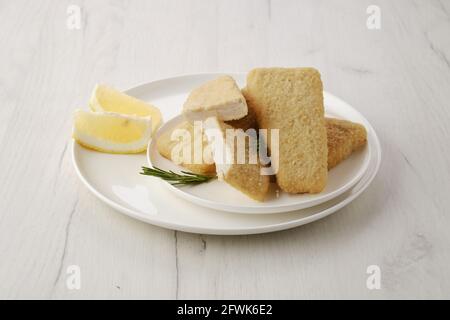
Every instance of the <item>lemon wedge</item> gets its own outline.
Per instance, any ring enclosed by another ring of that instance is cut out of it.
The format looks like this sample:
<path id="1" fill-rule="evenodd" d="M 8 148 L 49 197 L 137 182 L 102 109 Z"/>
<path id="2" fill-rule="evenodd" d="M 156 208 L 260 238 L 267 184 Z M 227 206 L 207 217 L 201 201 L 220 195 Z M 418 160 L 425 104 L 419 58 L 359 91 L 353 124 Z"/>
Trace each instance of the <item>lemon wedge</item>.
<path id="1" fill-rule="evenodd" d="M 94 112 L 79 110 L 75 110 L 74 117 L 73 138 L 80 144 L 88 148 L 103 152 L 114 153 L 139 153 L 145 151 L 152 134 L 152 122 L 150 117 L 142 117 L 104 112 Z"/>
<path id="2" fill-rule="evenodd" d="M 111 87 L 104 85 L 96 85 L 89 102 L 91 110 L 97 112 L 101 111 L 106 112 L 112 112 L 121 114 L 132 115 L 143 117 L 147 117 L 150 116 L 152 121 L 152 128 L 153 132 L 160 127 L 162 116 L 160 110 L 154 106 L 145 102 L 123 93 Z"/>

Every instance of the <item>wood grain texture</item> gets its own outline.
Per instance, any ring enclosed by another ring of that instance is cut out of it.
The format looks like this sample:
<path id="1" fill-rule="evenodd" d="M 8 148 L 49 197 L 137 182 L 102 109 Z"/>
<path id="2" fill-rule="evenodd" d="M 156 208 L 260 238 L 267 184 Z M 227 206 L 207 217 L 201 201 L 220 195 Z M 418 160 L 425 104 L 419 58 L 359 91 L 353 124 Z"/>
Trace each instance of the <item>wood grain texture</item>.
<path id="1" fill-rule="evenodd" d="M 366 9 L 373 1 L 299 1 L 277 0 L 260 1 L 154 0 L 32 1 L 0 1 L 0 39 L 4 45 L 0 51 L 0 182 L 0 298 L 333 298 L 450 298 L 450 232 L 449 199 L 450 161 L 449 127 L 450 119 L 450 2 L 442 0 L 398 1 L 377 0 L 382 13 L 382 30 L 368 30 Z M 292 230 L 265 235 L 230 237 L 193 235 L 150 226 L 121 215 L 97 200 L 79 182 L 73 169 L 67 145 L 70 135 L 72 110 L 84 106 L 95 83 L 104 82 L 122 88 L 159 78 L 185 73 L 208 71 L 246 71 L 255 66 L 312 66 L 321 70 L 325 89 L 345 99 L 360 110 L 373 124 L 382 142 L 383 160 L 380 172 L 369 189 L 350 205 L 326 219 Z M 382 275 L 382 290 L 367 290 L 366 285 L 366 267 L 372 264 L 380 265 Z M 66 286 L 66 267 L 73 264 L 80 265 L 82 273 L 82 290 L 68 290 Z M 82 7 L 82 30 L 67 30 L 67 8 L 71 3 Z"/>

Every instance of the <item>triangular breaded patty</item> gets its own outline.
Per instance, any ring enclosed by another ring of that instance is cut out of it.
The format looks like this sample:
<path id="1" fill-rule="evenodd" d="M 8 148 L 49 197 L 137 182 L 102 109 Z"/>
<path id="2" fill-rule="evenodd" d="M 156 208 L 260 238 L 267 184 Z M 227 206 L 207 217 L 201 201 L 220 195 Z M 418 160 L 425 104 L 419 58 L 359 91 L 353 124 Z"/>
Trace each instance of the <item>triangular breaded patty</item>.
<path id="1" fill-rule="evenodd" d="M 258 159 L 256 143 L 252 149 L 250 146 L 252 139 L 243 130 L 234 128 L 220 121 L 215 117 L 211 117 L 205 120 L 205 132 L 211 144 L 214 155 L 217 175 L 219 179 L 224 181 L 253 199 L 259 201 L 264 201 L 269 190 L 270 178 L 268 175 L 262 175 L 262 167 Z M 244 148 L 238 149 L 238 135 L 244 142 Z"/>
<path id="2" fill-rule="evenodd" d="M 218 78 L 207 82 L 198 87 L 191 92 L 183 106 L 183 112 L 190 120 L 200 120 L 210 116 L 216 116 L 221 120 L 225 121 L 241 119 L 246 116 L 248 111 L 246 101 L 235 81 L 231 76 L 222 76 Z"/>
<path id="3" fill-rule="evenodd" d="M 213 161 L 212 154 L 209 158 L 207 153 L 205 151 L 206 157 L 202 154 L 197 156 L 202 156 L 202 161 L 199 163 L 195 163 L 195 145 L 201 144 L 202 149 L 197 151 L 201 153 L 208 147 L 208 142 L 206 137 L 203 132 L 194 135 L 194 126 L 188 121 L 184 121 L 170 131 L 165 131 L 157 138 L 157 148 L 160 154 L 167 159 L 175 162 L 172 152 L 175 147 L 180 143 L 185 144 L 190 144 L 189 148 L 191 152 L 191 156 L 190 159 L 183 158 L 179 160 L 178 164 L 195 173 L 202 174 L 215 174 L 215 165 Z M 172 139 L 172 135 L 175 130 L 186 130 L 191 140 L 180 139 Z M 183 149 L 183 145 L 182 147 L 178 149 Z"/>
<path id="4" fill-rule="evenodd" d="M 348 121 L 331 118 L 326 118 L 327 139 L 328 151 L 328 169 L 331 169 L 350 156 L 352 152 L 366 144 L 367 138 L 366 129 L 362 125 Z"/>

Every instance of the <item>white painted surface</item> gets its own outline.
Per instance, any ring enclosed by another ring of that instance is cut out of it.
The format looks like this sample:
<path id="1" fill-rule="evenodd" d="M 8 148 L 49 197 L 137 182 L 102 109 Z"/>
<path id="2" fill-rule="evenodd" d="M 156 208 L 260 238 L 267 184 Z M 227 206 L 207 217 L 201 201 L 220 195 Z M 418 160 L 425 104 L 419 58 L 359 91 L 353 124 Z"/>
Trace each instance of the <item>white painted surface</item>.
<path id="1" fill-rule="evenodd" d="M 143 1 L 0 1 L 0 38 L 2 42 L 0 73 L 0 298 L 450 298 L 450 222 L 449 211 L 450 151 L 448 124 L 450 120 L 450 1 L 397 1 L 210 1 Z M 105 82 L 122 89 L 154 79 L 185 73 L 228 70 L 245 71 L 256 66 L 300 66 L 316 66 L 321 71 L 326 89 L 347 100 L 367 117 L 379 134 L 384 154 L 380 172 L 369 189 L 352 204 L 326 219 L 296 229 L 267 235 L 230 237 L 195 235 L 161 229 L 125 217 L 100 202 L 77 180 L 68 151 L 72 110 L 85 105 L 95 82 Z M 71 3 L 82 7 L 82 29 L 73 31 L 66 29 L 67 8 Z M 381 290 L 367 290 L 366 285 L 366 268 L 373 263 L 381 268 Z M 81 267 L 81 290 L 67 290 L 66 270 L 71 264 Z M 368 30 L 366 9 L 371 3 L 381 7 L 381 30 Z"/>

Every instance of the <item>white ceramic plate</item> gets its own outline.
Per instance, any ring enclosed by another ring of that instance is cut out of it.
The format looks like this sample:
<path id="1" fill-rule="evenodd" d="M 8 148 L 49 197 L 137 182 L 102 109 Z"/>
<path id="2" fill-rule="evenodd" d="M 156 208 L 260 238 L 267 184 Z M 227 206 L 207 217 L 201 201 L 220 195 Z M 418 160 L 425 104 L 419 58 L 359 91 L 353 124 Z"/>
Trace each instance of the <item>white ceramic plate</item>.
<path id="1" fill-rule="evenodd" d="M 177 195 L 193 203 L 209 208 L 237 213 L 258 214 L 279 213 L 293 211 L 310 207 L 327 201 L 347 191 L 359 181 L 368 168 L 370 156 L 370 144 L 360 150 L 356 151 L 346 160 L 329 172 L 326 189 L 318 194 L 290 194 L 279 191 L 276 184 L 272 182 L 269 194 L 264 202 L 255 201 L 222 181 L 214 180 L 197 186 L 174 186 L 165 181 L 166 186 Z M 157 149 L 157 138 L 166 131 L 171 131 L 185 119 L 180 115 L 168 121 L 162 126 L 149 144 L 147 159 L 150 165 L 166 170 L 171 170 L 175 172 L 186 170 L 161 156 Z M 349 119 L 354 109 L 329 94 L 325 94 L 327 105 L 327 115 L 343 119 Z M 355 122 L 368 123 L 361 115 L 357 115 L 357 119 L 352 118 Z"/>
<path id="2" fill-rule="evenodd" d="M 363 122 L 368 131 L 368 146 L 370 151 L 368 168 L 359 182 L 347 191 L 329 201 L 313 207 L 288 213 L 276 214 L 250 215 L 236 214 L 197 206 L 174 195 L 169 189 L 164 187 L 166 183 L 156 178 L 139 175 L 140 167 L 146 164 L 146 154 L 130 155 L 117 155 L 100 153 L 86 149 L 75 143 L 73 145 L 73 159 L 76 170 L 81 180 L 98 198 L 119 211 L 137 219 L 159 226 L 183 231 L 207 234 L 251 234 L 269 232 L 291 228 L 311 222 L 324 217 L 341 208 L 357 197 L 370 183 L 376 174 L 379 167 L 381 156 L 380 145 L 375 133 L 370 124 Z M 178 107 L 171 106 L 174 97 L 183 100 L 186 94 L 186 82 L 191 88 L 207 80 L 218 76 L 218 74 L 200 74 L 202 75 L 183 76 L 152 82 L 129 90 L 128 93 L 146 101 L 151 101 L 162 109 L 165 119 L 170 119 L 178 114 Z M 356 121 L 359 114 L 355 110 L 355 114 L 344 118 Z"/>

